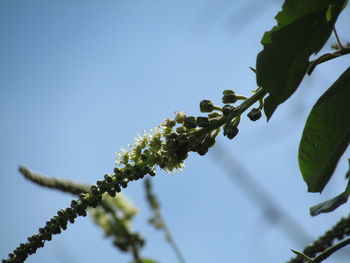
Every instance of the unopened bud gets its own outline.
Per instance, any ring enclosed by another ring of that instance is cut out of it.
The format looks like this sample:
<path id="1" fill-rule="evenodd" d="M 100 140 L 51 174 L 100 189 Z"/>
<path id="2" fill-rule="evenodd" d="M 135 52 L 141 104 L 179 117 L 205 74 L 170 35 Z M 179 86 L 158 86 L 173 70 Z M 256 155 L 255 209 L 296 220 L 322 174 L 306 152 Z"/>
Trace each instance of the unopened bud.
<path id="1" fill-rule="evenodd" d="M 195 117 L 193 116 L 188 116 L 190 117 L 185 117 L 184 121 L 184 125 L 185 127 L 190 129 L 195 128 L 196 128 L 197 124 L 197 121 Z"/>
<path id="2" fill-rule="evenodd" d="M 230 105 L 224 105 L 222 109 L 224 117 L 225 116 L 227 116 L 231 111 L 235 109 L 235 107 Z"/>
<path id="3" fill-rule="evenodd" d="M 239 130 L 237 126 L 231 124 L 229 125 L 228 125 L 224 131 L 224 135 L 228 137 L 230 139 L 232 139 L 238 134 Z"/>
<path id="4" fill-rule="evenodd" d="M 255 121 L 261 118 L 262 114 L 260 109 L 258 108 L 253 108 L 247 115 L 250 120 Z"/>
<path id="5" fill-rule="evenodd" d="M 235 103 L 237 101 L 237 97 L 234 91 L 232 90 L 225 90 L 223 93 L 222 102 L 225 104 Z"/>
<path id="6" fill-rule="evenodd" d="M 214 103 L 213 105 L 212 101 L 208 100 L 202 100 L 200 103 L 200 111 L 204 113 L 205 112 L 212 112 L 214 109 Z"/>
<path id="7" fill-rule="evenodd" d="M 197 125 L 200 127 L 205 127 L 209 126 L 209 118 L 207 117 L 197 117 Z"/>
<path id="8" fill-rule="evenodd" d="M 177 123 L 173 120 L 168 118 L 164 120 L 161 125 L 166 127 L 171 128 L 175 126 L 176 124 Z"/>
<path id="9" fill-rule="evenodd" d="M 175 119 L 176 123 L 182 124 L 183 123 L 186 116 L 184 112 L 175 112 L 175 116 L 176 114 Z"/>

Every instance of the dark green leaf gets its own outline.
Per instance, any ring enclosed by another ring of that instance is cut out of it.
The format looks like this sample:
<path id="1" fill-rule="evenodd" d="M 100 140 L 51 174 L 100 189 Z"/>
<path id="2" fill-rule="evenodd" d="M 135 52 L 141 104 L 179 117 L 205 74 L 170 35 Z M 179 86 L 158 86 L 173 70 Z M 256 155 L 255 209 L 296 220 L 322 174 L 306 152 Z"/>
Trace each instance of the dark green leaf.
<path id="1" fill-rule="evenodd" d="M 349 169 L 346 174 L 345 177 L 345 178 L 350 179 L 350 157 L 348 160 L 349 165 Z"/>
<path id="2" fill-rule="evenodd" d="M 261 41 L 265 48 L 258 54 L 256 67 L 257 73 L 257 83 L 259 87 L 263 87 L 269 94 L 265 101 L 265 105 L 264 109 L 267 117 L 269 119 L 277 107 L 291 96 L 297 88 L 305 75 L 309 65 L 309 56 L 314 53 L 317 53 L 323 46 L 329 37 L 339 14 L 347 0 L 316 0 L 312 1 L 298 0 L 286 0 L 282 8 L 282 11 L 277 14 L 276 19 L 279 24 L 270 31 L 265 33 Z"/>
<path id="3" fill-rule="evenodd" d="M 346 149 L 350 140 L 350 66 L 339 78 L 319 99 L 311 111 L 305 125 L 299 148 L 299 166 L 305 182 L 307 183 L 309 192 L 321 192 L 331 177 L 339 159 Z"/>
<path id="4" fill-rule="evenodd" d="M 344 192 L 337 196 L 331 199 L 314 206 L 310 208 L 310 213 L 312 216 L 316 216 L 321 213 L 325 213 L 333 211 L 341 205 L 346 203 L 350 194 L 350 179 Z M 349 167 L 350 165 L 350 159 L 349 161 Z"/>
<path id="5" fill-rule="evenodd" d="M 348 199 L 348 194 L 347 194 L 344 192 L 339 195 L 331 199 L 314 206 L 310 208 L 310 213 L 312 216 L 316 216 L 321 213 L 325 213 L 333 211 L 341 205 L 346 203 Z"/>

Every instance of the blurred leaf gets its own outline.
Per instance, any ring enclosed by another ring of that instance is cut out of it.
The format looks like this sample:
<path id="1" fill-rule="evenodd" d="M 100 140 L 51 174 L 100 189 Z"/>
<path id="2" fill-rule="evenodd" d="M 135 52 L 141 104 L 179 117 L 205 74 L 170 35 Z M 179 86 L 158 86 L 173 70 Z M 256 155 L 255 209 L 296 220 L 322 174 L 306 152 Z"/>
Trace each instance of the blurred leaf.
<path id="1" fill-rule="evenodd" d="M 345 177 L 345 178 L 349 179 L 350 177 L 350 157 L 348 160 L 349 165 L 349 169 L 346 174 Z"/>
<path id="2" fill-rule="evenodd" d="M 265 48 L 258 54 L 256 63 L 257 77 L 257 83 L 259 87 L 263 87 L 270 95 L 265 99 L 265 105 L 264 109 L 267 117 L 269 119 L 277 107 L 291 96 L 299 86 L 308 68 L 309 64 L 308 60 L 310 55 L 319 51 L 323 46 L 331 34 L 334 24 L 346 1 L 344 0 L 316 0 L 312 1 L 296 0 L 286 0 L 282 7 L 282 11 L 277 14 L 276 19 L 279 24 L 270 31 L 265 33 L 261 41 Z"/>
<path id="3" fill-rule="evenodd" d="M 319 99 L 312 109 L 306 122 L 299 147 L 299 166 L 305 182 L 307 183 L 309 192 L 321 192 L 331 177 L 339 159 L 346 149 L 350 140 L 350 66 L 339 78 Z"/>

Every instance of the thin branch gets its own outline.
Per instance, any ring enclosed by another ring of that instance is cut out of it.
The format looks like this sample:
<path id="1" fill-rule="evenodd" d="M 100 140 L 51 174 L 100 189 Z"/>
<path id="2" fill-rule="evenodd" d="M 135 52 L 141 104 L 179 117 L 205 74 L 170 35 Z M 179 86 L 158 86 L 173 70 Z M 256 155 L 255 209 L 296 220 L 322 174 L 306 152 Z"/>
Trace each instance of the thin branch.
<path id="1" fill-rule="evenodd" d="M 329 53 L 325 54 L 314 60 L 309 63 L 309 67 L 306 74 L 311 75 L 314 70 L 316 67 L 318 65 L 325 62 L 342 56 L 350 53 L 350 47 L 344 47 L 332 53 Z"/>
<path id="2" fill-rule="evenodd" d="M 350 244 L 350 238 L 348 238 L 327 249 L 314 259 L 313 260 L 314 263 L 319 263 L 326 259 L 331 255 L 340 249 Z"/>
<path id="3" fill-rule="evenodd" d="M 344 49 L 344 47 L 341 42 L 336 29 L 334 26 L 333 31 L 334 33 L 338 44 L 340 48 L 340 49 Z"/>

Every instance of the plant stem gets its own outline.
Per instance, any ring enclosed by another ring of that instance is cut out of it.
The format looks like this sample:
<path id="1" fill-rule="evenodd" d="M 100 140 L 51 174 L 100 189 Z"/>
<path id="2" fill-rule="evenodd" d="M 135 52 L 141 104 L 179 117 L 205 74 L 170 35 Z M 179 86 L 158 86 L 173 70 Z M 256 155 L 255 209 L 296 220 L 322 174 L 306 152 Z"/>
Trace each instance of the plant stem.
<path id="1" fill-rule="evenodd" d="M 333 31 L 334 33 L 338 44 L 340 48 L 340 49 L 344 49 L 344 47 L 341 42 L 336 29 L 334 26 Z"/>
<path id="2" fill-rule="evenodd" d="M 309 63 L 309 67 L 307 71 L 307 74 L 310 76 L 316 67 L 318 65 L 325 62 L 336 58 L 350 53 L 350 48 L 348 47 L 344 47 L 332 53 L 329 53 L 325 54 L 314 60 Z"/>
<path id="3" fill-rule="evenodd" d="M 326 259 L 331 255 L 340 249 L 350 244 L 350 238 L 348 238 L 327 249 L 314 259 L 313 260 L 314 263 L 319 263 Z"/>

